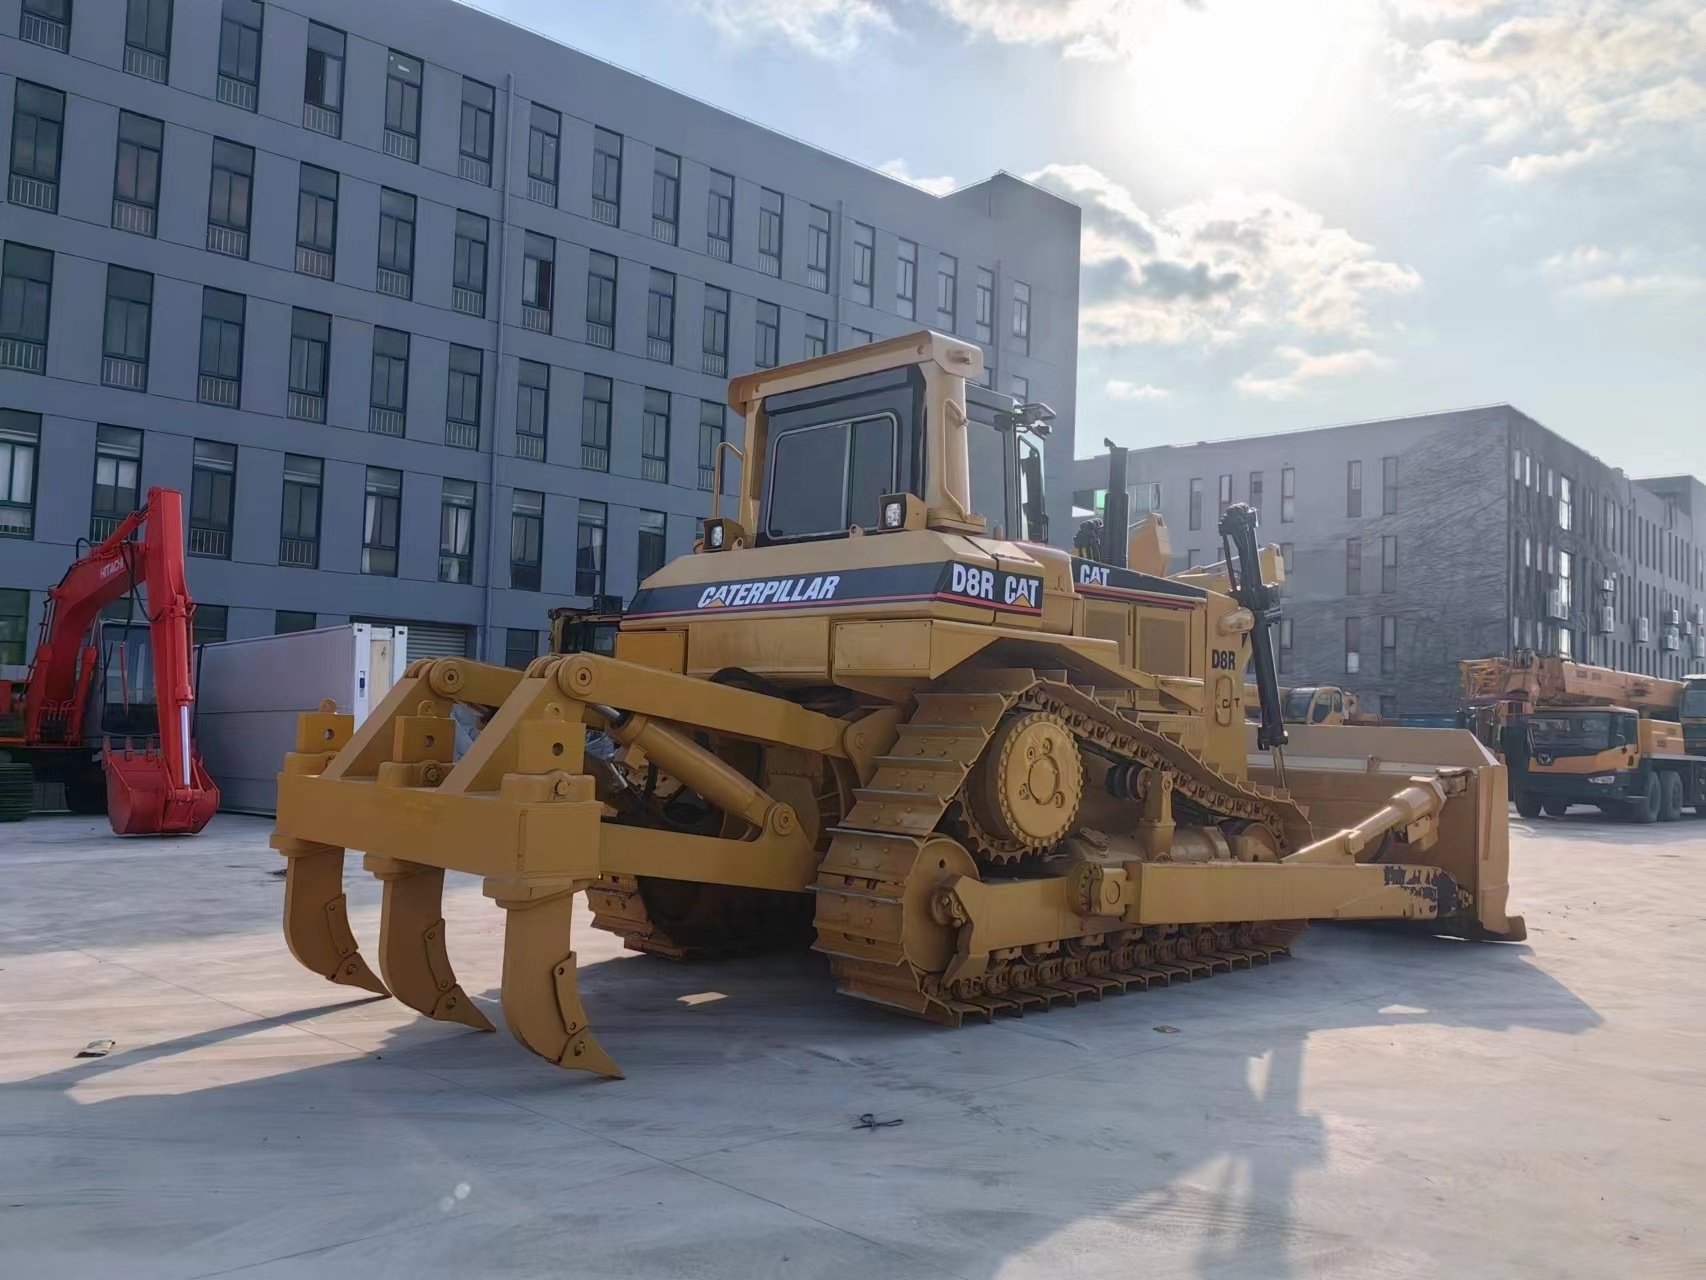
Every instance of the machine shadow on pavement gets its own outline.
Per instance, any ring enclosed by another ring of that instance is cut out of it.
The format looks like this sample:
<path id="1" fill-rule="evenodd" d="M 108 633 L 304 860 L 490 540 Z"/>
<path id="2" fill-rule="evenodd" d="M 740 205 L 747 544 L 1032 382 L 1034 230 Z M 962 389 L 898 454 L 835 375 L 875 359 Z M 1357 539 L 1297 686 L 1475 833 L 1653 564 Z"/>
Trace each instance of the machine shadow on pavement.
<path id="1" fill-rule="evenodd" d="M 803 954 L 685 966 L 641 956 L 585 965 L 581 987 L 630 1074 L 620 1083 L 555 1070 L 511 1042 L 420 1019 L 380 1024 L 397 1006 L 374 1000 L 336 1001 L 131 1048 L 0 1088 L 7 1218 L 0 1272 L 67 1275 L 98 1259 L 122 1260 L 126 1276 L 198 1276 L 257 1265 L 267 1274 L 531 1274 L 735 1277 L 797 1273 L 778 1259 L 822 1257 L 816 1275 L 900 1275 L 967 1280 L 1158 1273 L 1238 1280 L 1379 1272 L 1395 1255 L 1374 1226 L 1337 1230 L 1299 1216 L 1297 1182 L 1343 1154 L 1319 1109 L 1324 1102 L 1355 1131 L 1367 1076 L 1345 1081 L 1311 1061 L 1311 1040 L 1351 1036 L 1357 1055 L 1386 1052 L 1381 1029 L 1417 1024 L 1497 1034 L 1521 1028 L 1574 1036 L 1600 1024 L 1595 1011 L 1531 962 L 1527 946 L 1475 946 L 1427 937 L 1325 927 L 1309 932 L 1291 961 L 1198 983 L 950 1032 L 834 996 L 821 957 Z M 1450 1155 L 1427 1150 L 1453 1064 L 1438 1062 L 1399 1134 L 1381 1138 L 1373 1159 L 1439 1170 Z M 215 1046 L 237 1051 L 212 1070 L 175 1060 Z M 905 1124 L 868 1133 L 853 1127 L 865 1112 Z M 501 1017 L 494 989 L 477 998 L 495 1021 Z"/>

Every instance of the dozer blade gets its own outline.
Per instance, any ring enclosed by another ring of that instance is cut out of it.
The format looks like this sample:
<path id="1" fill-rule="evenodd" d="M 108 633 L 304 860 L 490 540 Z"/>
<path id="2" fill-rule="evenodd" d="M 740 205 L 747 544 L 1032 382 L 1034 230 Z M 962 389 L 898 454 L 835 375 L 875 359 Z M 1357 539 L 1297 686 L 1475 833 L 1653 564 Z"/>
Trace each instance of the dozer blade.
<path id="1" fill-rule="evenodd" d="M 392 995 L 410 1007 L 437 1020 L 459 1022 L 481 1031 L 495 1031 L 492 1023 L 457 983 L 447 952 L 442 911 L 443 869 L 394 858 L 369 854 L 363 865 L 383 883 L 382 911 L 379 949 L 381 972 Z"/>
<path id="2" fill-rule="evenodd" d="M 345 849 L 275 834 L 271 843 L 286 859 L 284 930 L 288 947 L 301 964 L 332 982 L 357 987 L 382 995 L 390 993 L 361 957 L 347 917 L 347 902 L 342 886 Z"/>
<path id="3" fill-rule="evenodd" d="M 610 1078 L 621 1078 L 623 1074 L 592 1034 L 579 993 L 575 952 L 568 949 L 576 892 L 591 882 L 577 881 L 551 886 L 488 878 L 483 891 L 507 911 L 501 995 L 504 1018 L 512 1034 L 525 1047 L 564 1068 L 584 1070 Z"/>

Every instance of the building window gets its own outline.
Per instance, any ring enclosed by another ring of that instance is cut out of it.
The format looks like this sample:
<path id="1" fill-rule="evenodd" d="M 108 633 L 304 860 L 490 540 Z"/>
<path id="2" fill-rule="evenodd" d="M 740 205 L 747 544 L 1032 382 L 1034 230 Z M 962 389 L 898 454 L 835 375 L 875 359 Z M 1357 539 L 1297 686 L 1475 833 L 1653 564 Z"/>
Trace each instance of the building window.
<path id="1" fill-rule="evenodd" d="M 457 214 L 453 269 L 453 307 L 456 311 L 480 317 L 484 317 L 488 252 L 488 220 L 483 216 L 459 210 Z"/>
<path id="2" fill-rule="evenodd" d="M 63 136 L 64 93 L 19 79 L 15 91 L 8 202 L 51 213 L 56 212 Z"/>
<path id="3" fill-rule="evenodd" d="M 1264 478 L 1263 473 L 1259 471 L 1252 471 L 1249 476 L 1249 504 L 1256 512 L 1259 518 L 1262 508 Z"/>
<path id="4" fill-rule="evenodd" d="M 331 280 L 335 273 L 335 257 L 338 174 L 303 162 L 300 167 L 296 265 L 297 272 Z"/>
<path id="5" fill-rule="evenodd" d="M 804 349 L 805 357 L 809 359 L 821 356 L 827 353 L 828 325 L 826 318 L 807 316 L 805 320 Z"/>
<path id="6" fill-rule="evenodd" d="M 1279 639 L 1278 668 L 1279 674 L 1289 674 L 1292 664 L 1293 636 L 1292 619 L 1287 616 L 1279 620 Z"/>
<path id="7" fill-rule="evenodd" d="M 984 268 L 978 268 L 976 282 L 975 336 L 977 341 L 986 345 L 992 344 L 995 319 L 994 288 L 993 272 Z"/>
<path id="8" fill-rule="evenodd" d="M 1188 526 L 1191 531 L 1199 531 L 1202 527 L 1204 484 L 1202 478 L 1192 478 L 1189 483 L 1189 497 Z"/>
<path id="9" fill-rule="evenodd" d="M 760 198 L 759 248 L 759 265 L 761 270 L 772 276 L 779 276 L 783 241 L 783 198 L 781 193 L 761 187 Z"/>
<path id="10" fill-rule="evenodd" d="M 228 622 L 228 606 L 199 603 L 194 605 L 191 612 L 192 626 L 192 646 L 199 647 L 206 644 L 221 643 L 226 639 Z"/>
<path id="11" fill-rule="evenodd" d="M 121 230 L 151 237 L 155 236 L 163 143 L 163 123 L 156 119 L 121 110 L 119 122 L 112 217 L 112 226 Z"/>
<path id="12" fill-rule="evenodd" d="M 1187 549 L 1186 558 L 1186 569 L 1193 569 L 1199 566 L 1200 562 L 1200 550 L 1196 548 Z"/>
<path id="13" fill-rule="evenodd" d="M 315 422 L 325 422 L 331 318 L 328 314 L 293 308 L 289 371 L 288 417 Z"/>
<path id="14" fill-rule="evenodd" d="M 668 482 L 668 472 L 670 424 L 670 399 L 668 391 L 646 388 L 644 394 L 641 445 L 641 478 L 649 481 Z"/>
<path id="15" fill-rule="evenodd" d="M 390 469 L 370 466 L 366 468 L 361 573 L 379 576 L 396 576 L 398 571 L 398 547 L 402 472 Z"/>
<path id="16" fill-rule="evenodd" d="M 915 314 L 917 271 L 917 245 L 909 240 L 900 240 L 897 247 L 896 301 L 898 314 L 907 319 L 913 319 Z"/>
<path id="17" fill-rule="evenodd" d="M 219 101 L 252 112 L 257 108 L 261 42 L 263 26 L 263 5 L 257 0 L 223 0 L 218 67 L 219 75 L 217 94 Z"/>
<path id="18" fill-rule="evenodd" d="M 34 530 L 34 501 L 41 422 L 40 415 L 14 410 L 0 410 L 0 537 L 32 538 Z"/>
<path id="19" fill-rule="evenodd" d="M 1022 353 L 1029 354 L 1030 348 L 1031 316 L 1031 301 L 1030 288 L 1027 284 L 1015 282 L 1014 289 L 1012 323 L 1012 335 Z"/>
<path id="20" fill-rule="evenodd" d="M 21 589 L 0 589 L 0 666 L 25 666 L 29 615 L 29 591 Z"/>
<path id="21" fill-rule="evenodd" d="M 760 367 L 775 367 L 779 362 L 779 307 L 775 304 L 761 301 L 757 303 L 756 364 Z"/>
<path id="22" fill-rule="evenodd" d="M 1345 622 L 1345 673 L 1357 675 L 1360 671 L 1361 619 L 1357 617 L 1348 617 Z"/>
<path id="23" fill-rule="evenodd" d="M 1362 513 L 1362 462 L 1353 460 L 1347 463 L 1347 494 L 1346 503 L 1347 517 L 1360 517 Z"/>
<path id="24" fill-rule="evenodd" d="M 123 520 L 138 508 L 140 496 L 139 472 L 143 441 L 141 431 L 101 423 L 97 428 L 97 441 L 90 541 L 97 544 L 109 537 Z"/>
<path id="25" fill-rule="evenodd" d="M 681 162 L 679 156 L 659 149 L 654 154 L 654 167 L 652 201 L 652 236 L 671 245 L 677 243 L 678 237 Z"/>
<path id="26" fill-rule="evenodd" d="M 506 640 L 504 665 L 512 669 L 525 670 L 537 656 L 538 642 L 538 631 L 530 629 L 506 628 Z"/>
<path id="27" fill-rule="evenodd" d="M 385 153 L 409 162 L 418 162 L 421 106 L 422 62 L 411 55 L 388 50 L 383 147 Z"/>
<path id="28" fill-rule="evenodd" d="M 239 406 L 242 371 L 245 317 L 245 298 L 241 295 L 204 286 L 199 353 L 198 399 L 203 402 L 233 408 Z"/>
<path id="29" fill-rule="evenodd" d="M 1360 538 L 1347 538 L 1346 543 L 1346 581 L 1345 592 L 1347 596 L 1354 597 L 1360 595 L 1361 587 L 1362 548 Z"/>
<path id="30" fill-rule="evenodd" d="M 524 359 L 519 362 L 516 411 L 516 450 L 519 457 L 534 461 L 545 461 L 549 411 L 549 365 Z"/>
<path id="31" fill-rule="evenodd" d="M 719 446 L 726 437 L 726 421 L 724 405 L 718 402 L 701 400 L 700 404 L 698 446 L 698 487 L 701 491 L 712 492 L 715 486 L 715 471 Z"/>
<path id="32" fill-rule="evenodd" d="M 1558 583 L 1559 613 L 1565 620 L 1571 616 L 1573 600 L 1573 556 L 1568 552 L 1560 552 L 1558 559 Z"/>
<path id="33" fill-rule="evenodd" d="M 943 253 L 938 260 L 936 307 L 938 327 L 945 333 L 953 333 L 956 327 L 957 259 Z"/>
<path id="34" fill-rule="evenodd" d="M 318 559 L 323 463 L 321 459 L 288 454 L 285 458 L 280 543 L 278 562 L 281 566 L 316 568 Z"/>
<path id="35" fill-rule="evenodd" d="M 728 347 L 729 297 L 726 290 L 706 285 L 702 335 L 702 372 L 717 377 L 726 376 Z"/>
<path id="36" fill-rule="evenodd" d="M 1281 543 L 1280 548 L 1280 561 L 1283 567 L 1285 578 L 1288 582 L 1292 577 L 1296 569 L 1295 550 L 1295 543 Z"/>
<path id="37" fill-rule="evenodd" d="M 810 287 L 827 292 L 831 257 L 831 216 L 829 210 L 813 205 L 808 208 L 807 241 L 807 282 Z"/>
<path id="38" fill-rule="evenodd" d="M 608 472 L 612 413 L 612 381 L 607 377 L 589 374 L 583 378 L 582 433 L 582 468 L 592 471 Z"/>
<path id="39" fill-rule="evenodd" d="M 1398 508 L 1398 459 L 1395 455 L 1382 458 L 1382 515 L 1396 515 Z"/>
<path id="40" fill-rule="evenodd" d="M 673 362 L 673 338 L 675 319 L 675 296 L 676 278 L 674 274 L 653 268 L 650 272 L 647 317 L 647 358 L 668 363 Z"/>
<path id="41" fill-rule="evenodd" d="M 874 265 L 874 227 L 856 222 L 853 229 L 853 281 L 856 300 L 867 306 L 873 305 Z"/>
<path id="42" fill-rule="evenodd" d="M 1382 536 L 1382 592 L 1390 594 L 1398 591 L 1397 544 L 1397 537 L 1392 535 Z"/>
<path id="43" fill-rule="evenodd" d="M 510 536 L 510 585 L 512 589 L 538 591 L 541 587 L 541 568 L 544 497 L 540 492 L 516 489 L 512 494 L 512 514 Z"/>
<path id="44" fill-rule="evenodd" d="M 547 333 L 551 332 L 554 288 L 555 238 L 529 231 L 524 234 L 524 256 L 522 278 L 522 323 L 525 328 Z"/>
<path id="45" fill-rule="evenodd" d="M 23 0 L 19 26 L 19 39 L 60 52 L 67 52 L 71 0 Z"/>
<path id="46" fill-rule="evenodd" d="M 1383 676 L 1391 676 L 1397 674 L 1397 616 L 1386 615 L 1381 618 L 1381 642 L 1380 671 Z"/>
<path id="47" fill-rule="evenodd" d="M 854 327 L 850 327 L 851 346 L 867 345 L 873 342 L 874 337 L 871 331 Z"/>
<path id="48" fill-rule="evenodd" d="M 229 559 L 231 554 L 231 534 L 234 504 L 234 477 L 237 451 L 235 445 L 198 439 L 194 441 L 188 536 L 188 552 L 192 555 Z"/>
<path id="49" fill-rule="evenodd" d="M 489 186 L 491 182 L 491 163 L 493 148 L 493 119 L 495 104 L 495 92 L 492 86 L 463 77 L 459 137 L 459 176 L 470 181 Z"/>
<path id="50" fill-rule="evenodd" d="M 641 510 L 639 514 L 637 569 L 637 579 L 640 584 L 663 567 L 666 559 L 667 525 L 667 514 L 661 511 Z"/>
<path id="51" fill-rule="evenodd" d="M 139 391 L 147 390 L 151 321 L 153 275 L 109 265 L 103 333 L 101 381 L 104 385 Z"/>
<path id="52" fill-rule="evenodd" d="M 605 503 L 581 499 L 578 506 L 575 593 L 582 596 L 596 597 L 603 594 L 605 557 L 606 508 Z"/>
<path id="53" fill-rule="evenodd" d="M 593 214 L 595 220 L 611 225 L 618 225 L 619 221 L 623 136 L 602 128 L 595 128 L 594 137 L 595 146 L 592 173 L 592 192 Z"/>
<path id="54" fill-rule="evenodd" d="M 1295 520 L 1296 477 L 1294 468 L 1282 468 L 1281 479 L 1281 509 L 1280 518 L 1282 523 L 1289 523 Z"/>
<path id="55" fill-rule="evenodd" d="M 1397 718 L 1397 699 L 1395 695 L 1381 693 L 1378 697 L 1378 713 L 1382 721 L 1391 722 Z"/>
<path id="56" fill-rule="evenodd" d="M 449 350 L 447 389 L 445 443 L 454 447 L 478 449 L 481 443 L 483 351 L 475 348 L 452 344 Z"/>
<path id="57" fill-rule="evenodd" d="M 276 610 L 275 615 L 274 635 L 291 634 L 314 630 L 317 625 L 317 615 L 313 612 L 289 610 Z"/>
<path id="58" fill-rule="evenodd" d="M 413 195 L 390 189 L 382 189 L 380 195 L 380 211 L 376 286 L 379 292 L 407 299 L 411 297 L 414 260 L 416 201 Z"/>
<path id="59" fill-rule="evenodd" d="M 1010 394 L 1022 404 L 1029 402 L 1029 387 L 1028 378 L 1022 375 L 1014 374 L 1010 376 Z"/>
<path id="60" fill-rule="evenodd" d="M 589 345 L 613 349 L 617 285 L 617 259 L 610 255 L 593 251 L 589 256 L 589 272 L 586 303 L 587 341 Z"/>
<path id="61" fill-rule="evenodd" d="M 448 478 L 442 481 L 441 500 L 441 539 L 438 576 L 441 582 L 464 584 L 471 583 L 476 491 L 474 482 Z"/>
<path id="62" fill-rule="evenodd" d="M 707 219 L 709 249 L 712 256 L 728 262 L 731 256 L 734 185 L 732 176 L 718 171 L 711 171 L 710 178 Z"/>
<path id="63" fill-rule="evenodd" d="M 1223 514 L 1232 503 L 1233 497 L 1233 477 L 1229 474 L 1222 474 L 1218 480 L 1218 510 L 1217 515 Z"/>
<path id="64" fill-rule="evenodd" d="M 561 117 L 555 110 L 534 102 L 531 106 L 528 146 L 528 198 L 555 208 L 559 176 Z"/>
<path id="65" fill-rule="evenodd" d="M 173 0 L 128 0 L 126 11 L 125 48 L 123 58 L 124 72 L 163 83 L 168 80 L 170 39 L 172 20 Z"/>
<path id="66" fill-rule="evenodd" d="M 372 364 L 371 368 L 369 430 L 377 434 L 400 436 L 405 434 L 407 405 L 410 335 L 404 332 L 376 326 L 373 332 Z"/>
<path id="67" fill-rule="evenodd" d="M 345 35 L 342 31 L 310 21 L 308 32 L 303 121 L 304 127 L 335 137 L 341 137 Z"/>
<path id="68" fill-rule="evenodd" d="M 1571 531 L 1573 527 L 1573 483 L 1569 477 L 1560 476 L 1557 510 L 1558 527 L 1562 530 Z"/>
<path id="69" fill-rule="evenodd" d="M 0 367 L 39 374 L 45 371 L 54 257 L 49 251 L 14 243 L 6 243 L 0 259 Z"/>
<path id="70" fill-rule="evenodd" d="M 213 142 L 207 234 L 207 250 L 241 258 L 248 257 L 254 151 L 250 147 L 216 138 Z"/>
<path id="71" fill-rule="evenodd" d="M 1561 627 L 1556 630 L 1557 642 L 1556 647 L 1558 655 L 1565 658 L 1573 657 L 1573 634 L 1567 627 Z M 1675 665 L 1674 660 L 1668 663 L 1661 657 L 1660 664 L 1661 668 L 1668 666 L 1674 675 Z"/>

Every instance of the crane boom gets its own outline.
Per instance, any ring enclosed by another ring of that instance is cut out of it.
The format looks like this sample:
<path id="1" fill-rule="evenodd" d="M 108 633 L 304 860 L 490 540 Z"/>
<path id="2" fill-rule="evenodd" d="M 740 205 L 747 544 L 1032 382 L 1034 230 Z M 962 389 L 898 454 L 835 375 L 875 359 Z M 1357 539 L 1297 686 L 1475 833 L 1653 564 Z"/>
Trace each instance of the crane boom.
<path id="1" fill-rule="evenodd" d="M 1465 661 L 1459 663 L 1465 701 L 1470 703 L 1507 702 L 1518 713 L 1548 706 L 1622 706 L 1654 718 L 1677 719 L 1685 686 L 1683 682 L 1577 663 L 1569 659 L 1538 655 L 1530 651 L 1520 651 L 1512 658 L 1498 657 Z"/>

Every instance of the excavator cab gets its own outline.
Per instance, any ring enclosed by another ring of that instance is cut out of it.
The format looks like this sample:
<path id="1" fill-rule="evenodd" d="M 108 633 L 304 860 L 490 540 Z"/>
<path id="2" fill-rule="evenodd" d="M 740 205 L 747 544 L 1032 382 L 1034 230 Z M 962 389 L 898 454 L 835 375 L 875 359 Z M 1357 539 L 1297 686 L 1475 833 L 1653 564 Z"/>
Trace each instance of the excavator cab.
<path id="1" fill-rule="evenodd" d="M 99 699 L 92 700 L 85 717 L 89 722 L 86 736 L 92 740 L 150 738 L 159 734 L 153 646 L 148 625 L 110 621 L 101 623 L 99 637 L 100 669 L 97 684 Z"/>

